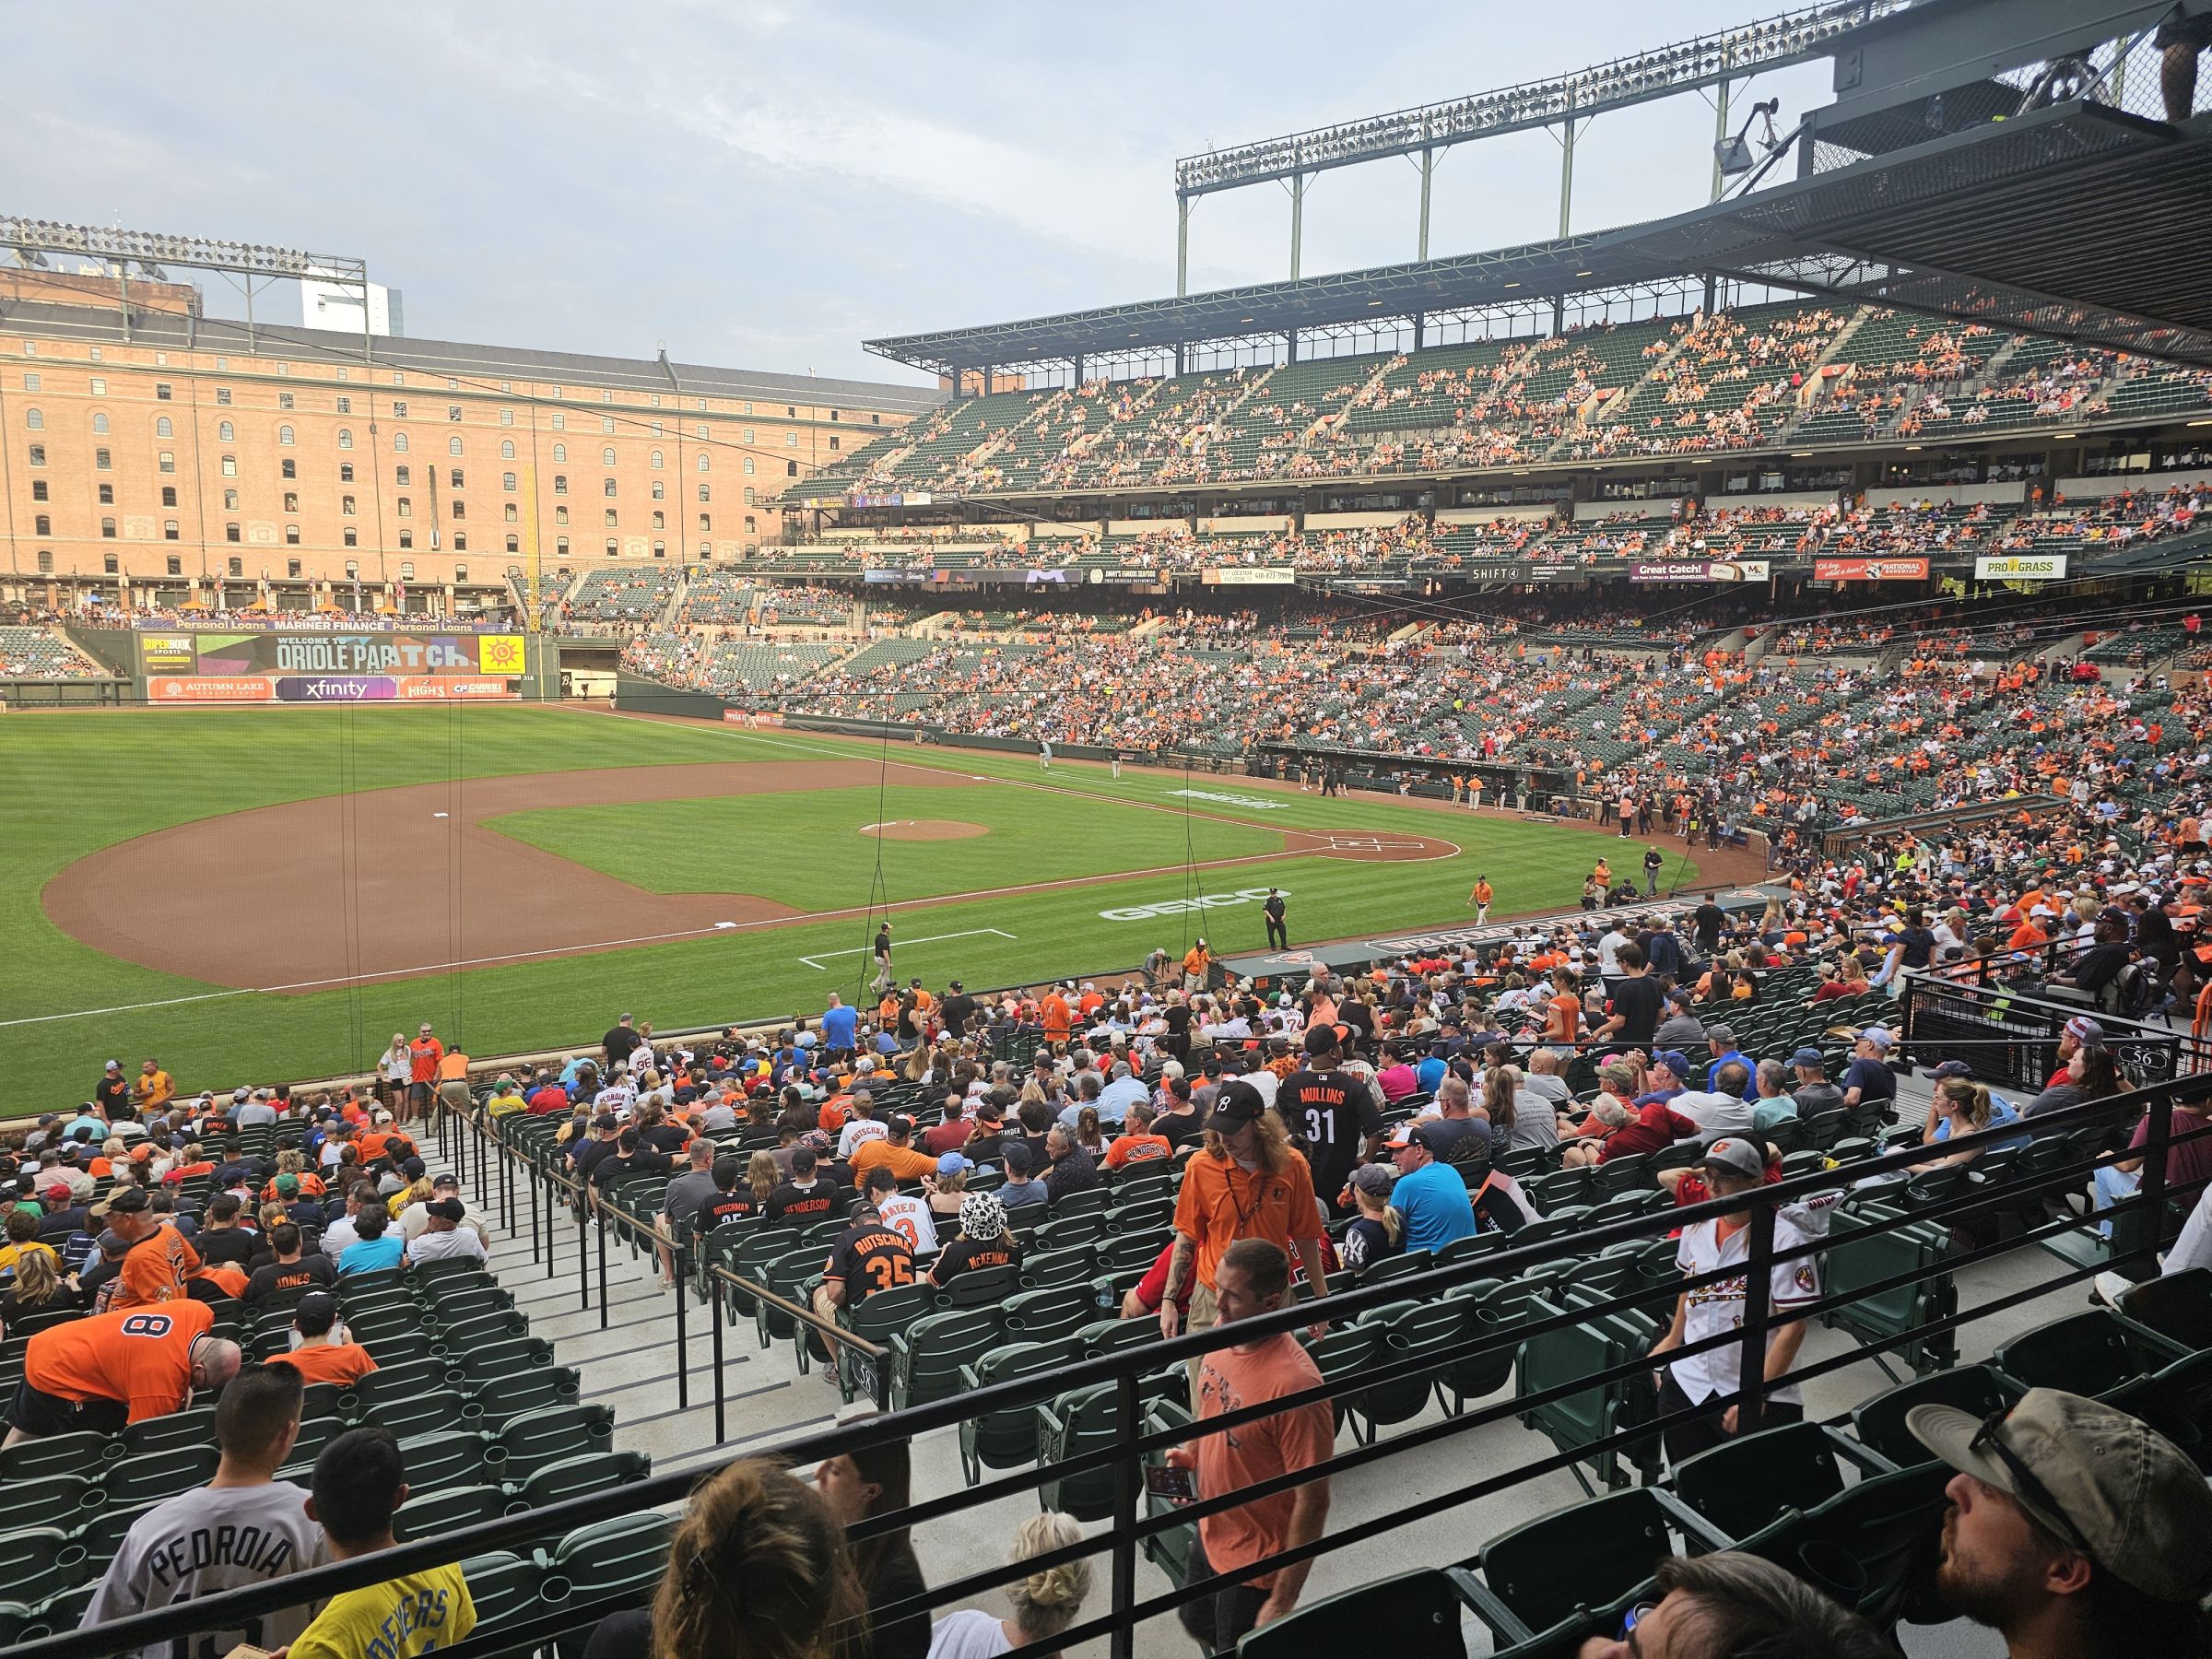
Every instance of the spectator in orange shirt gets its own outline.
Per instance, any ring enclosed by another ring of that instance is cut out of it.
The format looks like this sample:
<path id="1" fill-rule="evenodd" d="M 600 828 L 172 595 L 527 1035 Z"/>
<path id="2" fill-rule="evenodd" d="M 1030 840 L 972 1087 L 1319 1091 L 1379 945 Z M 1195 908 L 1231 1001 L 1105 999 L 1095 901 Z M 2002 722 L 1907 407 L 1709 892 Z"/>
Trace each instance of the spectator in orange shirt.
<path id="1" fill-rule="evenodd" d="M 879 1166 L 888 1168 L 900 1182 L 917 1181 L 936 1171 L 939 1161 L 912 1146 L 913 1122 L 910 1116 L 896 1114 L 887 1120 L 885 1135 L 863 1141 L 854 1148 L 848 1165 L 856 1182 L 869 1171 Z"/>
<path id="2" fill-rule="evenodd" d="M 1038 1006 L 1045 1040 L 1056 1054 L 1065 1051 L 1071 1038 L 1073 1012 L 1063 993 L 1070 987 L 1064 983 L 1049 989 Z"/>
<path id="3" fill-rule="evenodd" d="M 137 1422 L 184 1410 L 197 1389 L 218 1390 L 237 1373 L 241 1355 L 236 1343 L 213 1336 L 213 1310 L 187 1300 L 167 1308 L 116 1312 L 72 1321 L 33 1334 L 26 1349 L 23 1376 L 7 1413 L 8 1430 L 1 1448 L 47 1435 L 84 1431 L 112 1434 Z"/>
<path id="4" fill-rule="evenodd" d="M 1129 1105 L 1124 1119 L 1124 1131 L 1107 1149 L 1103 1163 L 1108 1170 L 1119 1171 L 1132 1164 L 1168 1159 L 1172 1156 L 1172 1144 L 1164 1136 L 1151 1132 L 1156 1114 L 1149 1103 L 1139 1101 Z"/>
<path id="5" fill-rule="evenodd" d="M 295 1310 L 294 1328 L 300 1339 L 298 1347 L 271 1356 L 265 1363 L 292 1365 L 308 1383 L 333 1382 L 347 1387 L 378 1367 L 367 1349 L 350 1340 L 338 1319 L 338 1305 L 334 1295 L 324 1290 L 311 1290 L 302 1295 Z"/>
<path id="6" fill-rule="evenodd" d="M 101 1288 L 100 1312 L 155 1306 L 188 1297 L 187 1284 L 202 1265 L 196 1251 L 173 1227 L 159 1224 L 152 1215 L 150 1195 L 135 1186 L 117 1189 L 102 1210 L 107 1228 L 124 1242 L 126 1251 L 120 1272 Z"/>
<path id="7" fill-rule="evenodd" d="M 419 1026 L 418 1038 L 409 1044 L 410 1065 L 410 1080 L 407 1093 L 399 1110 L 399 1122 L 408 1122 L 418 1114 L 427 1118 L 438 1081 L 440 1066 L 444 1057 L 444 1045 L 433 1036 L 430 1023 L 425 1022 Z"/>

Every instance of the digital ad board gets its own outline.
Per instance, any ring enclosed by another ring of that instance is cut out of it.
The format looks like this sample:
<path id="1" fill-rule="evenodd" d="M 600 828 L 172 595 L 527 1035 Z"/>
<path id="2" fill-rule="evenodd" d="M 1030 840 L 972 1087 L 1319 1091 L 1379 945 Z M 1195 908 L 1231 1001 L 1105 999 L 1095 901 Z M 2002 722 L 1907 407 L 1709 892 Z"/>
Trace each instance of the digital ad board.
<path id="1" fill-rule="evenodd" d="M 376 632 L 230 632 L 176 630 L 139 634 L 139 658 L 150 701 L 173 703 L 466 701 L 519 700 L 514 678 L 525 674 L 526 644 L 522 635 Z"/>

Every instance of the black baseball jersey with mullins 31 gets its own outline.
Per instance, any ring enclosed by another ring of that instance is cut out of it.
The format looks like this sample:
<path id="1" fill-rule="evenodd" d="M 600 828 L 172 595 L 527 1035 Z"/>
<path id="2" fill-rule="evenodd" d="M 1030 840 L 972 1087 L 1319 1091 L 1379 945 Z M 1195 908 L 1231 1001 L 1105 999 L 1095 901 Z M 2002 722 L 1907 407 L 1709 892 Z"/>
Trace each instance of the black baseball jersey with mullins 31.
<path id="1" fill-rule="evenodd" d="M 1335 1210 L 1341 1212 L 1336 1201 L 1362 1151 L 1366 1138 L 1382 1134 L 1382 1123 L 1371 1091 L 1363 1077 L 1340 1070 L 1319 1072 L 1302 1069 L 1283 1081 L 1277 1092 L 1275 1109 L 1291 1133 L 1304 1137 L 1311 1147 L 1310 1161 L 1315 1193 Z"/>

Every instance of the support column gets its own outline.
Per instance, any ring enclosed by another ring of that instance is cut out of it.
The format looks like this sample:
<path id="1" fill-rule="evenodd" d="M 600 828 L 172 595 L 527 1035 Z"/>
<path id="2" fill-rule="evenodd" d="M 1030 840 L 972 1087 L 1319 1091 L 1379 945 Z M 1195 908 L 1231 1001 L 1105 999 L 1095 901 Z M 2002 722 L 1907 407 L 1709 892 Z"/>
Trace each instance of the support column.
<path id="1" fill-rule="evenodd" d="M 1187 371 L 1187 343 L 1178 342 L 1174 348 L 1174 372 L 1179 377 Z"/>
<path id="2" fill-rule="evenodd" d="M 1072 365 L 1074 383 L 1079 386 L 1085 382 L 1085 359 L 1081 353 L 1076 353 L 1073 359 Z"/>
<path id="3" fill-rule="evenodd" d="M 1178 216 L 1176 277 L 1176 294 L 1178 298 L 1187 296 L 1188 255 L 1188 236 L 1192 200 L 1188 195 L 1179 194 L 1177 199 Z"/>
<path id="4" fill-rule="evenodd" d="M 1562 155 L 1558 235 L 1564 239 L 1570 231 L 1573 167 L 1577 124 L 1571 100 L 1567 117 L 1562 124 L 1560 137 Z"/>
<path id="5" fill-rule="evenodd" d="M 1298 337 L 1296 328 L 1292 327 L 1286 331 L 1287 353 L 1287 362 L 1292 364 L 1298 362 Z"/>
<path id="6" fill-rule="evenodd" d="M 1417 259 L 1424 263 L 1430 258 L 1430 242 L 1431 192 L 1435 156 L 1433 148 L 1423 148 L 1418 159 L 1420 183 Z"/>
<path id="7" fill-rule="evenodd" d="M 127 264 L 118 260 L 115 266 L 119 282 L 119 296 L 121 304 L 122 339 L 126 344 L 131 342 L 131 318 L 128 290 Z"/>
<path id="8" fill-rule="evenodd" d="M 1306 175 L 1295 172 L 1289 182 L 1291 200 L 1291 228 L 1289 280 L 1300 280 L 1302 241 L 1302 200 L 1306 185 Z"/>
<path id="9" fill-rule="evenodd" d="M 1412 317 L 1414 351 L 1418 352 L 1425 347 L 1425 312 L 1416 311 Z"/>
<path id="10" fill-rule="evenodd" d="M 1729 82 L 1724 78 L 1715 86 L 1714 100 L 1716 112 L 1715 148 L 1709 200 L 1718 201 L 1726 182 L 1720 164 L 1718 146 L 1729 136 L 1730 96 Z"/>

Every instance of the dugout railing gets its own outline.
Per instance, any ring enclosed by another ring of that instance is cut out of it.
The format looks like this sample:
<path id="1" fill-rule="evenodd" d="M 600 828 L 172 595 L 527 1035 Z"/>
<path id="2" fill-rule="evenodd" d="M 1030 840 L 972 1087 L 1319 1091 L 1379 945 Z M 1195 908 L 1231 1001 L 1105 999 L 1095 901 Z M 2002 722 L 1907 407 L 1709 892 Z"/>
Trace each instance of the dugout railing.
<path id="1" fill-rule="evenodd" d="M 2105 1268 L 2151 1277 L 2159 1244 L 2198 1192 L 2168 1179 L 2172 1147 L 2212 1132 L 2172 1111 L 2183 1080 L 2053 1112 L 2036 1121 L 2037 1144 L 2056 1154 L 1983 1180 L 1924 1183 L 1897 1178 L 1925 1154 L 1917 1142 L 1841 1168 L 1794 1174 L 1750 1195 L 1557 1230 L 1529 1243 L 1501 1242 L 1382 1283 L 1359 1284 L 1241 1324 L 1120 1349 L 1063 1368 L 772 1443 L 765 1453 L 794 1465 L 875 1443 L 946 1430 L 980 1414 L 1029 1409 L 1076 1388 L 1112 1389 L 1112 1438 L 1056 1460 L 927 1498 L 854 1529 L 853 1537 L 947 1520 L 983 1504 L 1087 1474 L 1111 1489 L 1102 1528 L 1065 1549 L 1016 1565 L 994 1565 L 932 1587 L 921 1601 L 945 1610 L 1061 1559 L 1105 1558 L 1100 1608 L 1038 1653 L 1102 1637 L 1117 1659 L 1132 1653 L 1138 1629 L 1227 1582 L 1175 1583 L 1149 1594 L 1137 1579 L 1137 1558 L 1173 1559 L 1176 1541 L 1196 1518 L 1303 1482 L 1406 1457 L 1420 1457 L 1422 1496 L 1344 1524 L 1237 1575 L 1355 1547 L 1552 1472 L 1626 1458 L 1649 1485 L 1659 1472 L 1649 1448 L 1685 1414 L 1612 1413 L 1574 1437 L 1549 1433 L 1555 1450 L 1435 1488 L 1443 1450 L 1462 1435 L 1513 1417 L 1538 1421 L 1578 1398 L 1627 1396 L 1653 1367 L 1637 1344 L 1613 1347 L 1610 1360 L 1550 1381 L 1531 1377 L 1527 1347 L 1561 1332 L 1592 1332 L 1736 1271 L 1684 1278 L 1668 1276 L 1559 1305 L 1535 1294 L 1512 1320 L 1418 1351 L 1391 1349 L 1350 1376 L 1326 1373 L 1321 1388 L 1206 1421 L 1207 1433 L 1310 1402 L 1412 1382 L 1511 1347 L 1521 1355 L 1515 1392 L 1335 1453 L 1325 1465 L 1182 1509 L 1147 1514 L 1143 1464 L 1200 1432 L 1177 1414 L 1157 1412 L 1160 1381 L 1217 1346 L 1309 1326 L 1318 1315 L 1347 1331 L 1395 1304 L 1438 1302 L 1479 1283 L 1555 1285 L 1560 1264 L 1601 1259 L 1618 1246 L 1645 1249 L 1676 1228 L 1749 1205 L 1743 1328 L 1682 1347 L 1681 1356 L 1737 1345 L 1744 1359 L 1738 1406 L 1755 1414 L 1770 1391 L 1888 1354 L 1941 1371 L 1959 1330 L 2069 1287 Z M 13 1659 L 86 1659 L 239 1628 L 246 1619 L 439 1563 L 475 1560 L 609 1519 L 677 1504 L 712 1470 L 667 1474 L 298 1575 L 79 1631 L 45 1633 L 19 1619 Z M 2147 1124 L 2138 1192 L 2102 1213 L 2114 1237 L 2094 1262 L 2061 1257 L 2061 1271 L 1964 1309 L 1914 1292 L 1983 1262 L 2033 1251 L 2085 1226 L 2070 1210 L 1983 1239 L 1970 1230 L 1994 1212 L 2085 1187 L 2140 1115 Z M 1775 1320 L 1767 1291 L 1772 1268 L 1802 1257 L 1830 1270 L 1798 1317 L 1853 1325 L 1859 1344 L 1767 1381 L 1760 1360 Z M 580 1632 L 618 1606 L 641 1605 L 650 1590 L 634 1582 L 619 1593 L 579 1599 L 567 1583 L 502 1615 L 447 1652 L 465 1659 L 513 1653 Z M 1497 1635 L 1500 1653 L 1566 1653 L 1612 1614 L 1594 1605 L 1544 1632 L 1523 1629 L 1481 1574 L 1480 1551 L 1451 1583 Z M 1956 1230 L 1965 1242 L 1893 1271 L 1839 1271 L 1871 1241 Z M 1780 1548 L 1771 1532 L 1738 1540 L 1665 1493 L 1655 1498 L 1688 1548 Z M 1896 1521 L 1926 1530 L 1877 1589 L 1889 1617 L 1911 1605 L 1898 1574 L 1918 1574 L 1937 1522 L 1935 1511 Z M 1827 1232 L 1797 1249 L 1776 1248 L 1774 1218 L 1783 1207 L 1812 1205 L 1830 1215 Z M 2153 1418 L 2205 1459 L 2202 1415 Z M 1952 1139 L 1947 1150 L 1994 1149 L 2019 1130 L 2007 1124 Z M 507 1155 L 490 1130 L 471 1118 L 452 1127 L 498 1161 Z M 1865 1315 L 1902 1292 L 1915 1312 L 1887 1323 Z M 1896 1465 L 1861 1445 L 1853 1454 L 1872 1477 Z M 1848 1440 L 1849 1413 L 1824 1425 Z M 605 1229 L 636 1228 L 602 1211 Z"/>

